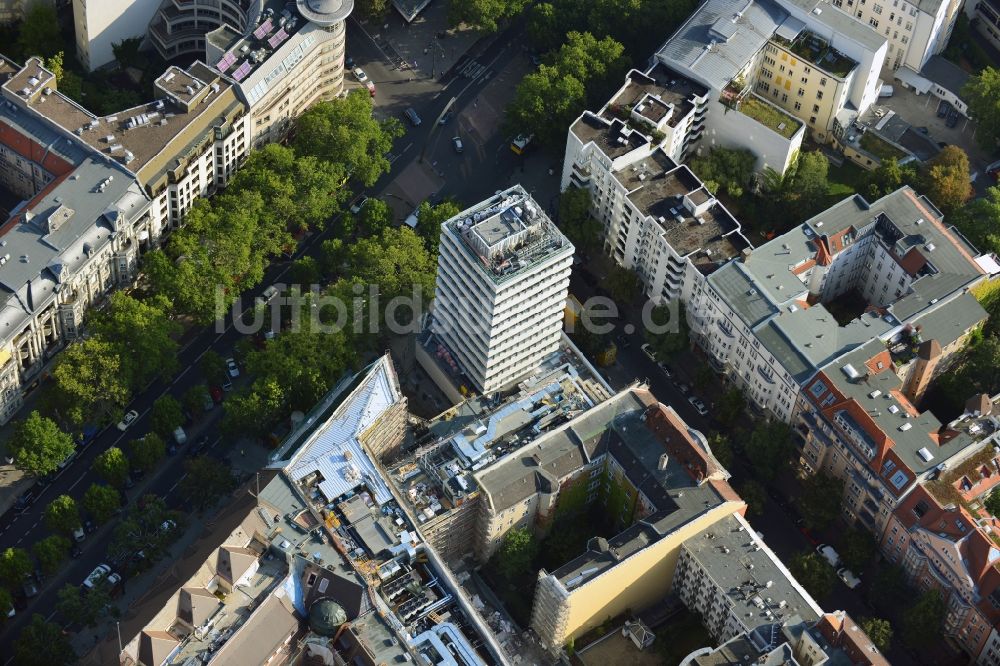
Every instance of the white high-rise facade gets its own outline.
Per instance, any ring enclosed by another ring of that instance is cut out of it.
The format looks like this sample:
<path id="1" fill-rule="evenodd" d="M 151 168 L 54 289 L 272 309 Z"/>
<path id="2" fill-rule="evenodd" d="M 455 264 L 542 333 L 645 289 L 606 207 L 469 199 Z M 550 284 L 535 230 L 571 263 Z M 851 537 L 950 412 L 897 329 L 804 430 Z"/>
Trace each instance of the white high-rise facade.
<path id="1" fill-rule="evenodd" d="M 479 392 L 489 393 L 505 387 L 533 370 L 558 347 L 574 249 L 522 186 L 516 185 L 464 211 L 442 225 L 432 329 Z"/>

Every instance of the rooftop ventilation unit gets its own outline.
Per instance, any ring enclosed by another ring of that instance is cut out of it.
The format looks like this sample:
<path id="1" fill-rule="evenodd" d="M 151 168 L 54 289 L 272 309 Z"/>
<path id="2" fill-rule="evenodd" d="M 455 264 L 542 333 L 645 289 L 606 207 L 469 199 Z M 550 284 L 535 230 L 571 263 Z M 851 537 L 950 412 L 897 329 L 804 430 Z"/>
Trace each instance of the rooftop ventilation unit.
<path id="1" fill-rule="evenodd" d="M 876 389 L 868 394 L 869 398 L 873 398 L 872 399 L 876 398 L 881 395 L 881 391 Z"/>
<path id="2" fill-rule="evenodd" d="M 856 370 L 852 364 L 849 363 L 844 365 L 841 369 L 842 371 L 850 380 L 855 380 L 861 377 L 860 373 Z"/>
<path id="3" fill-rule="evenodd" d="M 908 422 L 899 426 L 899 430 L 904 432 L 907 431 L 912 428 L 912 424 Z"/>
<path id="4" fill-rule="evenodd" d="M 923 247 L 929 252 L 933 251 L 935 249 L 935 245 L 932 243 L 928 243 Z"/>

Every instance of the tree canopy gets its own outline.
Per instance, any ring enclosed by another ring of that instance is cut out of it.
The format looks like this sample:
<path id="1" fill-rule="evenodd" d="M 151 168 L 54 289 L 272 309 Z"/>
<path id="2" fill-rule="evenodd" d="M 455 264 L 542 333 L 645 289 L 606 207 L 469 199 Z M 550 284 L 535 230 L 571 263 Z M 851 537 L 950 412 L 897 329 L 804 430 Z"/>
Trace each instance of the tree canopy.
<path id="1" fill-rule="evenodd" d="M 192 503 L 197 509 L 202 509 L 214 502 L 223 495 L 231 491 L 236 485 L 234 477 L 226 465 L 208 456 L 199 456 L 185 461 L 184 467 L 187 475 L 180 483 L 182 492 Z"/>
<path id="2" fill-rule="evenodd" d="M 436 260 L 437 255 L 442 223 L 457 215 L 462 211 L 454 201 L 447 200 L 433 206 L 429 201 L 422 202 L 418 208 L 418 223 L 417 232 L 423 240 L 432 260 Z"/>
<path id="3" fill-rule="evenodd" d="M 60 625 L 46 621 L 42 615 L 37 613 L 32 616 L 31 624 L 24 628 L 14 644 L 14 662 L 20 666 L 50 666 L 54 664 L 68 664 L 76 662 L 76 655 L 67 636 Z M 79 596 L 79 589 L 73 589 Z"/>
<path id="4" fill-rule="evenodd" d="M 45 3 L 32 3 L 25 12 L 19 29 L 18 47 L 21 53 L 27 56 L 35 55 L 46 58 L 56 55 L 63 41 L 61 37 L 57 14 L 53 6 Z"/>
<path id="5" fill-rule="evenodd" d="M 740 487 L 739 493 L 741 497 L 748 505 L 748 515 L 763 515 L 767 496 L 766 490 L 763 485 L 751 479 L 744 482 Z"/>
<path id="6" fill-rule="evenodd" d="M 25 549 L 14 547 L 7 547 L 0 555 L 0 579 L 10 587 L 15 588 L 19 586 L 23 583 L 24 579 L 33 569 L 32 561 L 28 553 Z"/>
<path id="7" fill-rule="evenodd" d="M 993 67 L 987 67 L 977 75 L 973 76 L 968 79 L 961 92 L 961 98 L 967 102 L 969 114 L 976 122 L 976 138 L 982 148 L 991 153 L 996 150 L 1000 135 L 1000 70 Z"/>
<path id="8" fill-rule="evenodd" d="M 56 571 L 69 554 L 70 546 L 70 542 L 68 538 L 59 534 L 55 534 L 44 538 L 34 544 L 32 550 L 34 555 L 42 569 L 45 573 L 50 574 Z"/>
<path id="9" fill-rule="evenodd" d="M 130 459 L 135 468 L 148 472 L 153 470 L 164 457 L 166 452 L 166 446 L 163 439 L 154 432 L 149 432 L 144 437 L 130 441 Z"/>
<path id="10" fill-rule="evenodd" d="M 970 180 L 970 167 L 968 157 L 962 149 L 954 145 L 948 145 L 930 160 L 923 181 L 924 194 L 947 215 L 959 209 L 970 198 L 972 191 Z"/>
<path id="11" fill-rule="evenodd" d="M 59 429 L 56 423 L 50 419 L 40 415 L 38 411 L 32 411 L 25 420 L 15 423 L 11 438 L 8 443 L 8 449 L 18 468 L 30 474 L 41 476 L 56 470 L 59 464 L 72 454 L 75 449 L 72 437 Z"/>
<path id="12" fill-rule="evenodd" d="M 111 487 L 100 485 L 95 483 L 88 488 L 83 496 L 82 503 L 87 512 L 91 515 L 96 523 L 103 524 L 119 510 L 121 503 L 119 492 Z"/>
<path id="13" fill-rule="evenodd" d="M 496 32 L 501 22 L 512 18 L 521 13 L 528 4 L 528 0 L 451 0 L 449 4 L 449 20 L 453 26 L 464 24 L 484 32 Z"/>
<path id="14" fill-rule="evenodd" d="M 711 148 L 707 155 L 692 158 L 689 162 L 690 167 L 713 193 L 722 192 L 734 198 L 741 198 L 750 182 L 756 162 L 756 156 L 748 150 L 742 149 Z"/>
<path id="15" fill-rule="evenodd" d="M 88 423 L 98 423 L 106 420 L 110 414 L 117 412 L 128 402 L 130 389 L 126 370 L 123 366 L 119 346 L 98 336 L 94 336 L 72 344 L 60 353 L 54 365 L 48 398 L 52 409 L 66 425 L 78 430 Z"/>
<path id="16" fill-rule="evenodd" d="M 155 400 L 152 406 L 150 416 L 150 426 L 152 431 L 164 439 L 171 437 L 175 429 L 184 423 L 185 417 L 181 403 L 169 393 L 163 395 Z"/>
<path id="17" fill-rule="evenodd" d="M 127 459 L 121 449 L 117 447 L 111 447 L 98 455 L 93 462 L 93 469 L 103 480 L 116 487 L 122 487 L 129 475 L 129 464 Z"/>
<path id="18" fill-rule="evenodd" d="M 506 533 L 497 554 L 500 571 L 508 580 L 514 580 L 525 574 L 530 568 L 538 552 L 538 544 L 531 531 L 521 528 L 514 528 Z"/>
<path id="19" fill-rule="evenodd" d="M 813 597 L 819 601 L 823 600 L 832 592 L 836 579 L 836 573 L 827 561 L 814 552 L 806 552 L 794 556 L 789 563 L 789 569 L 794 576 Z"/>
<path id="20" fill-rule="evenodd" d="M 798 500 L 797 506 L 807 527 L 811 529 L 822 530 L 830 526 L 840 513 L 843 496 L 843 481 L 821 472 L 803 481 L 802 492 Z"/>
<path id="21" fill-rule="evenodd" d="M 177 343 L 174 338 L 180 333 L 180 325 L 169 316 L 170 305 L 162 295 L 140 300 L 124 292 L 118 291 L 111 294 L 109 307 L 95 312 L 92 324 L 94 333 L 116 348 L 122 371 L 127 378 L 125 384 L 133 388 L 143 387 L 158 374 L 171 374 L 177 369 Z"/>
<path id="22" fill-rule="evenodd" d="M 54 532 L 68 534 L 82 525 L 76 501 L 70 496 L 64 494 L 57 497 L 50 502 L 44 510 L 43 518 L 47 528 Z"/>
<path id="23" fill-rule="evenodd" d="M 924 648 L 934 643 L 940 635 L 941 627 L 945 617 L 946 607 L 945 602 L 940 592 L 935 589 L 929 589 L 921 594 L 917 601 L 907 606 L 903 613 L 903 617 L 901 637 L 908 646 L 914 649 Z"/>
<path id="24" fill-rule="evenodd" d="M 663 327 L 669 324 L 673 324 L 667 332 L 654 332 L 652 328 L 644 328 L 644 336 L 661 360 L 668 359 L 681 352 L 688 350 L 690 346 L 689 335 L 689 327 L 687 321 L 685 306 L 679 300 L 674 303 L 667 303 L 655 306 L 651 311 L 650 316 L 652 323 L 659 327 Z"/>
<path id="25" fill-rule="evenodd" d="M 865 617 L 860 620 L 859 625 L 865 632 L 879 650 L 884 653 L 890 648 L 893 632 L 891 623 L 885 619 L 870 617 Z"/>
<path id="26" fill-rule="evenodd" d="M 761 421 L 756 426 L 749 438 L 745 447 L 746 455 L 757 477 L 765 481 L 769 481 L 773 479 L 779 469 L 788 464 L 790 458 L 792 445 L 790 440 L 791 432 L 789 426 L 779 421 Z"/>
<path id="27" fill-rule="evenodd" d="M 591 198 L 589 190 L 575 187 L 568 187 L 560 196 L 559 202 L 558 227 L 568 237 L 575 247 L 578 253 L 592 252 L 600 249 L 602 240 L 603 230 L 602 225 L 591 215 Z"/>
<path id="28" fill-rule="evenodd" d="M 871 563 L 877 552 L 877 544 L 869 532 L 853 527 L 844 531 L 841 535 L 839 554 L 845 566 L 855 571 L 861 571 Z"/>

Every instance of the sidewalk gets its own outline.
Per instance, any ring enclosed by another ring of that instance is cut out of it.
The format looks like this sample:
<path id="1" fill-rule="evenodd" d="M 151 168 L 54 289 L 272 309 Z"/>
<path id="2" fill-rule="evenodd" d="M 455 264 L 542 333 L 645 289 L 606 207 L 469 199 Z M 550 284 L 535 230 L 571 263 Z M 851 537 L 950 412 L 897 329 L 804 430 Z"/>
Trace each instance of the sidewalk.
<path id="1" fill-rule="evenodd" d="M 114 602 L 121 611 L 120 626 L 123 645 L 129 641 L 161 610 L 169 599 L 201 566 L 220 542 L 220 535 L 231 532 L 257 501 L 247 491 L 256 492 L 253 473 L 266 465 L 267 451 L 259 445 L 246 446 L 244 457 L 238 450 L 232 455 L 232 467 L 235 473 L 252 475 L 223 500 L 224 504 L 208 509 L 203 515 L 189 514 L 189 522 L 183 534 L 167 551 L 163 558 L 151 568 L 125 583 L 125 592 Z M 79 664 L 99 666 L 118 662 L 118 634 L 115 618 L 107 617 L 96 627 L 82 630 L 73 635 L 73 646 L 81 658 Z"/>

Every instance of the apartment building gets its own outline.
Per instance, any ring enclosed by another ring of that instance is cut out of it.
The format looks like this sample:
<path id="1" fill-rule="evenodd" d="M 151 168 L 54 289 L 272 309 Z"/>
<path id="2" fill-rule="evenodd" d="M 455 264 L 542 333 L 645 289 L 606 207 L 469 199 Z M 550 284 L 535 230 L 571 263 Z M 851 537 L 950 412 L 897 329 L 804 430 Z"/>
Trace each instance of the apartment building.
<path id="1" fill-rule="evenodd" d="M 587 502 L 601 503 L 621 530 L 615 537 L 590 539 L 586 552 L 552 571 L 540 570 L 532 604 L 531 626 L 545 647 L 556 652 L 568 641 L 629 609 L 642 609 L 662 599 L 672 588 L 672 575 L 683 541 L 710 528 L 731 513 L 745 510 L 745 505 L 728 484 L 728 474 L 715 460 L 702 435 L 688 428 L 672 409 L 657 402 L 646 388 L 631 388 L 619 394 L 475 476 L 483 495 L 482 542 L 496 544 L 514 526 L 542 529 L 557 516 L 562 520 L 581 520 L 587 514 L 566 514 L 559 501 L 570 496 L 585 497 Z"/>
<path id="2" fill-rule="evenodd" d="M 707 125 L 701 146 L 704 150 L 716 146 L 750 149 L 758 158 L 758 169 L 769 167 L 784 173 L 798 152 L 806 130 L 820 143 L 830 142 L 838 127 L 846 127 L 877 99 L 887 40 L 839 11 L 824 10 L 825 4 L 816 0 L 706 0 L 656 54 L 657 59 L 678 73 L 705 86 L 709 91 Z"/>
<path id="3" fill-rule="evenodd" d="M 829 4 L 885 38 L 889 42 L 884 66 L 895 70 L 905 66 L 914 72 L 920 72 L 930 58 L 945 49 L 962 6 L 962 0 L 924 0 L 912 3 L 904 0 L 829 0 Z"/>
<path id="4" fill-rule="evenodd" d="M 1000 48 L 1000 3 L 996 0 L 978 0 L 965 3 L 964 8 L 975 29 L 989 40 L 996 48 Z"/>
<path id="5" fill-rule="evenodd" d="M 155 15 L 162 0 L 72 0 L 77 60 L 89 71 L 94 71 L 114 61 L 113 45 L 127 39 L 137 38 L 144 39 L 151 20 Z"/>
<path id="6" fill-rule="evenodd" d="M 586 111 L 570 128 L 563 168 L 562 189 L 572 186 L 588 189 L 591 194 L 591 212 L 604 225 L 604 249 L 619 264 L 637 272 L 647 296 L 656 303 L 688 298 L 693 284 L 750 246 L 736 220 L 686 166 L 678 165 L 703 128 L 707 90 L 658 63 L 645 74 L 632 70 L 624 87 L 597 113 Z M 663 133 L 665 138 L 658 144 L 654 137 L 629 128 L 628 122 L 642 128 L 641 122 L 631 117 L 641 112 L 645 119 L 655 103 L 679 118 L 676 134 Z M 629 109 L 627 121 L 617 117 Z"/>
<path id="7" fill-rule="evenodd" d="M 1000 648 L 997 637 L 1000 626 L 1000 572 L 997 568 L 996 520 L 991 516 L 974 516 L 962 504 L 963 488 L 974 480 L 992 487 L 998 472 L 994 442 L 990 442 L 971 459 L 957 466 L 937 480 L 919 485 L 896 508 L 881 538 L 881 550 L 889 560 L 902 566 L 911 582 L 921 590 L 936 589 L 942 594 L 946 604 L 945 622 L 942 630 L 944 638 L 979 664 L 1000 664 Z"/>
<path id="8" fill-rule="evenodd" d="M 190 663 L 221 664 L 305 663 L 318 658 L 322 663 L 378 664 L 428 661 L 466 666 L 507 663 L 493 639 L 450 573 L 422 542 L 376 468 L 371 448 L 373 439 L 402 439 L 406 407 L 389 357 L 384 355 L 356 374 L 343 378 L 272 455 L 270 464 L 234 530 L 121 652 L 122 665 L 172 666 Z"/>
<path id="9" fill-rule="evenodd" d="M 163 59 L 170 60 L 181 56 L 204 57 L 206 50 L 206 34 L 223 26 L 229 26 L 240 32 L 245 31 L 248 25 L 254 22 L 263 9 L 261 0 L 161 0 L 148 25 L 148 40 Z"/>
<path id="10" fill-rule="evenodd" d="M 681 662 L 681 666 L 727 666 L 740 663 L 791 666 L 817 666 L 821 664 L 852 664 L 856 666 L 888 666 L 889 662 L 878 650 L 857 623 L 842 610 L 823 614 L 816 622 L 808 622 L 796 616 L 770 624 L 763 624 L 751 631 L 733 638 L 716 648 L 707 648 L 694 652 Z"/>
<path id="11" fill-rule="evenodd" d="M 484 394 L 495 392 L 532 373 L 559 345 L 574 248 L 522 186 L 516 185 L 468 209 L 442 224 L 434 308 L 429 330 L 475 389 Z M 425 353 L 417 357 L 433 376 L 437 375 Z"/>
<path id="12" fill-rule="evenodd" d="M 244 27 L 226 23 L 205 36 L 206 60 L 232 81 L 240 97 L 250 109 L 255 147 L 284 138 L 295 118 L 315 102 L 332 99 L 343 92 L 344 61 L 347 17 L 353 9 L 353 0 L 298 0 L 293 11 L 292 4 L 276 0 L 258 0 Z"/>
<path id="13" fill-rule="evenodd" d="M 996 269 L 992 257 L 982 256 L 942 220 L 941 214 L 923 197 L 906 187 L 870 203 L 859 195 L 848 198 L 709 275 L 703 287 L 693 290 L 687 309 L 694 339 L 708 354 L 710 362 L 742 388 L 750 404 L 790 424 L 811 398 L 800 390 L 823 368 L 829 377 L 842 372 L 833 365 L 865 345 L 906 348 L 908 365 L 901 360 L 898 381 L 908 380 L 914 402 L 919 402 L 930 380 L 948 365 L 948 359 L 986 316 L 974 299 L 962 295 Z M 912 333 L 917 325 L 926 327 L 921 342 L 933 332 L 939 337 L 933 363 L 921 365 L 911 350 Z M 852 320 L 842 314 L 839 321 L 824 304 L 832 300 L 855 302 Z"/>
<path id="14" fill-rule="evenodd" d="M 673 590 L 689 609 L 699 614 L 713 639 L 722 644 L 737 636 L 795 618 L 813 625 L 820 617 L 823 611 L 740 514 L 735 513 L 702 532 L 686 540 L 681 546 L 673 576 Z"/>

